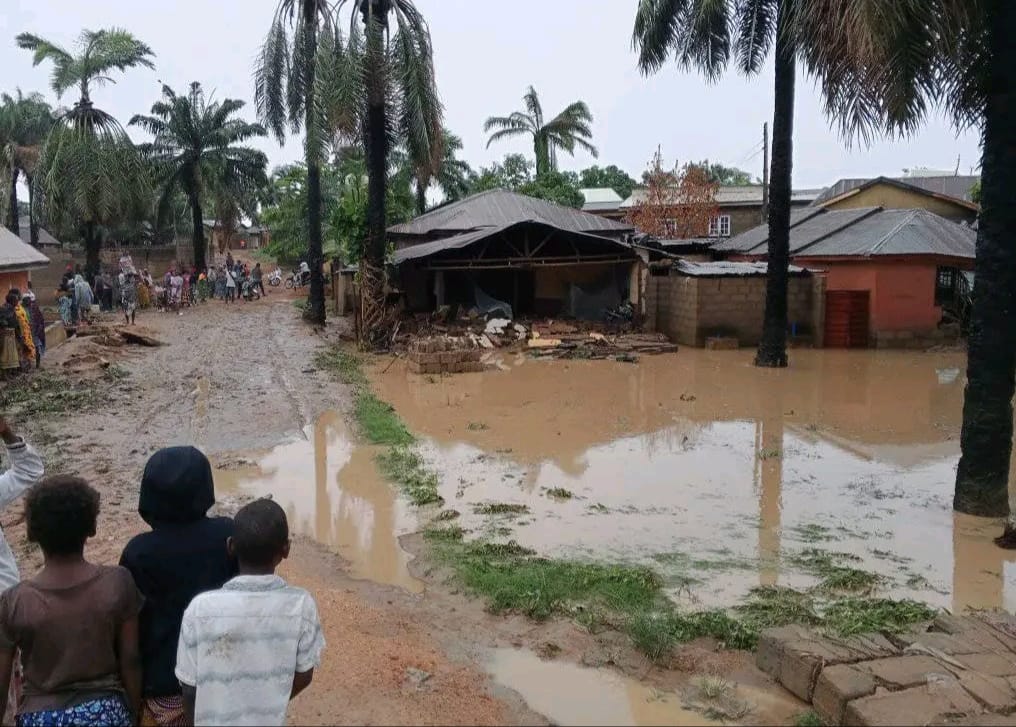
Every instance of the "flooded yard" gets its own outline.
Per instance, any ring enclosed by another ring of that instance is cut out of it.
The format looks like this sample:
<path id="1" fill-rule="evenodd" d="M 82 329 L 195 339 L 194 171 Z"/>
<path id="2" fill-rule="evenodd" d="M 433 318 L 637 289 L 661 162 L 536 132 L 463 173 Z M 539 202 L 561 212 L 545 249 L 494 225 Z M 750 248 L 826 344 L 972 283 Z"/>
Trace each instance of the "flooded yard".
<path id="1" fill-rule="evenodd" d="M 879 591 L 948 608 L 1014 606 L 1016 590 L 1004 586 L 1016 578 L 1010 555 L 991 546 L 996 523 L 954 515 L 951 508 L 964 380 L 962 354 L 794 351 L 792 368 L 782 371 L 753 368 L 750 352 L 713 352 L 685 349 L 676 354 L 644 358 L 636 365 L 606 361 L 536 361 L 508 355 L 490 372 L 443 377 L 413 376 L 398 364 L 376 366 L 371 375 L 378 392 L 423 439 L 423 453 L 441 476 L 440 492 L 470 535 L 512 539 L 545 555 L 650 564 L 664 576 L 672 599 L 697 606 L 730 605 L 758 585 L 808 586 L 815 581 L 815 552 L 847 553 L 851 566 L 880 574 Z"/>

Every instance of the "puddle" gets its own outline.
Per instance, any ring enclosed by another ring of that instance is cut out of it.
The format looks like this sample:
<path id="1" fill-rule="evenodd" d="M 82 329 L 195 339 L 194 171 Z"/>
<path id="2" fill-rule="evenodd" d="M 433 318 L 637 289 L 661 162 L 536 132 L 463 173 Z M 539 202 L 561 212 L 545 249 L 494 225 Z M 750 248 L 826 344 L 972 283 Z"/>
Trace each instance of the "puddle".
<path id="1" fill-rule="evenodd" d="M 707 718 L 702 712 L 683 707 L 684 699 L 677 692 L 652 688 L 608 670 L 588 668 L 565 662 L 543 660 L 531 652 L 512 649 L 495 649 L 486 667 L 497 683 L 519 693 L 531 709 L 544 715 L 553 724 L 576 725 L 698 725 L 727 723 Z M 749 721 L 764 724 L 785 723 L 787 716 L 801 709 L 793 699 L 750 688 L 731 684 L 729 700 L 745 711 L 744 717 Z"/>
<path id="2" fill-rule="evenodd" d="M 374 463 L 376 448 L 353 443 L 342 417 L 338 412 L 326 412 L 297 439 L 277 447 L 259 459 L 256 465 L 232 469 L 217 469 L 214 474 L 217 494 L 241 493 L 256 496 L 269 495 L 285 509 L 292 532 L 308 536 L 338 553 L 349 562 L 352 576 L 401 587 L 412 592 L 422 592 L 422 583 L 408 572 L 409 555 L 399 546 L 398 537 L 416 529 L 415 520 L 405 502 L 396 497 L 394 489 L 379 476 Z"/>
<path id="3" fill-rule="evenodd" d="M 989 541 L 1000 529 L 996 522 L 953 515 L 950 502 L 958 458 L 965 357 L 955 353 L 794 351 L 789 370 L 758 369 L 751 365 L 752 352 L 714 352 L 683 348 L 678 354 L 643 358 L 638 365 L 601 361 L 538 361 L 502 355 L 497 371 L 440 378 L 410 376 L 400 365 L 372 373 L 381 397 L 393 404 L 414 431 L 424 436 L 423 453 L 442 474 L 441 495 L 463 515 L 460 524 L 476 535 L 511 537 L 546 554 L 649 563 L 662 573 L 674 600 L 704 606 L 731 604 L 757 585 L 809 586 L 815 579 L 791 565 L 792 556 L 809 547 L 846 552 L 862 559 L 853 565 L 883 574 L 886 592 L 952 609 L 1016 606 L 1016 552 L 996 550 Z M 527 514 L 492 518 L 474 514 L 475 506 L 494 501 L 528 506 Z M 549 496 L 562 488 L 571 498 Z"/>

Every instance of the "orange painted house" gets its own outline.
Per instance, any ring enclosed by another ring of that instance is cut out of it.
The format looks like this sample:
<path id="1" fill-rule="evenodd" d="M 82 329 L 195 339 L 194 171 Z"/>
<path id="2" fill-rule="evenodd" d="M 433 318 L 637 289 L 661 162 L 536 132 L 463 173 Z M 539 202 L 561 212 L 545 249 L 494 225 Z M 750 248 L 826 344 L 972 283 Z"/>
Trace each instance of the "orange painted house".
<path id="1" fill-rule="evenodd" d="M 20 237 L 4 227 L 0 227 L 0 292 L 4 295 L 12 288 L 18 288 L 22 291 L 27 290 L 30 277 L 30 270 L 37 268 L 45 267 L 50 263 L 49 259 L 35 248 L 23 242 Z"/>
<path id="2" fill-rule="evenodd" d="M 820 206 L 791 211 L 791 262 L 826 275 L 825 345 L 831 347 L 904 347 L 932 345 L 956 334 L 956 328 L 942 324 L 962 317 L 974 263 L 976 233 L 971 227 L 956 223 L 923 209 L 887 209 L 876 207 L 830 210 Z M 765 224 L 714 247 L 714 251 L 736 260 L 762 260 L 767 256 L 768 230 Z"/>

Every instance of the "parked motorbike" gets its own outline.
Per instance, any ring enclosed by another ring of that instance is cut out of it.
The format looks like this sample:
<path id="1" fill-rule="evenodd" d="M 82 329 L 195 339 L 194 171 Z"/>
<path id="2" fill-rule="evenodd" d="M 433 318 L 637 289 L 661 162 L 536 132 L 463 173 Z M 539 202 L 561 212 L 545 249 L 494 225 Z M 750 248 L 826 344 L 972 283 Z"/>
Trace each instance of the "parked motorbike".
<path id="1" fill-rule="evenodd" d="M 309 284 L 310 272 L 302 273 L 298 270 L 294 270 L 286 280 L 285 285 L 287 289 L 301 288 L 308 284 Z"/>
<path id="2" fill-rule="evenodd" d="M 260 290 L 256 284 L 249 278 L 246 278 L 241 285 L 241 294 L 244 300 L 249 301 L 259 300 L 261 296 Z"/>
<path id="3" fill-rule="evenodd" d="M 273 287 L 279 287 L 283 282 L 283 274 L 280 268 L 277 267 L 270 273 L 267 279 L 269 285 Z"/>

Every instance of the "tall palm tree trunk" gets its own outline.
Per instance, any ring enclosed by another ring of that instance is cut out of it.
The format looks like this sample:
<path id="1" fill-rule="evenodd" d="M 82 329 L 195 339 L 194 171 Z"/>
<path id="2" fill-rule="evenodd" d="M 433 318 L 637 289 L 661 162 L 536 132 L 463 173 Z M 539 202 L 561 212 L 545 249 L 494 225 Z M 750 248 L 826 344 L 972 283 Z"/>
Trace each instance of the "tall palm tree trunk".
<path id="1" fill-rule="evenodd" d="M 423 215 L 427 210 L 427 185 L 420 181 L 417 181 L 416 192 L 416 211 L 418 215 Z"/>
<path id="2" fill-rule="evenodd" d="M 13 167 L 11 175 L 11 183 L 9 195 L 9 206 L 7 218 L 7 223 L 8 229 L 16 235 L 20 233 L 19 226 L 19 215 L 17 191 L 17 185 L 19 174 L 19 168 Z"/>
<path id="3" fill-rule="evenodd" d="M 975 280 L 968 347 L 968 365 L 961 438 L 961 454 L 955 487 L 954 508 L 962 512 L 984 516 L 1010 515 L 1002 545 L 1016 548 L 1016 526 L 1008 506 L 1007 489 L 1013 430 L 1014 371 L 1016 367 L 1016 248 L 1016 208 L 1010 197 L 1016 185 L 1016 90 L 1008 76 L 1016 65 L 1016 4 L 1008 0 L 986 1 L 990 67 L 983 140 L 981 209 L 976 246 Z"/>
<path id="4" fill-rule="evenodd" d="M 386 195 L 388 144 L 384 66 L 383 25 L 376 17 L 368 17 L 366 3 L 364 9 L 366 28 L 366 64 L 368 105 L 365 134 L 368 180 L 367 239 L 365 265 L 361 265 L 361 297 L 362 307 L 361 344 L 372 348 L 382 345 L 384 318 L 384 265 L 386 249 Z"/>
<path id="5" fill-rule="evenodd" d="M 101 239 L 95 222 L 90 221 L 85 224 L 84 235 L 84 239 L 86 255 L 86 266 L 85 270 L 87 279 L 91 282 L 98 273 L 100 268 L 100 257 Z"/>
<path id="6" fill-rule="evenodd" d="M 29 216 L 30 244 L 37 247 L 39 244 L 39 231 L 38 222 L 35 215 L 34 184 L 34 178 L 26 176 L 29 199 L 29 207 L 28 212 Z"/>
<path id="7" fill-rule="evenodd" d="M 192 234 L 194 265 L 198 270 L 204 270 L 207 264 L 206 255 L 207 248 L 203 232 L 203 212 L 200 201 L 200 195 L 195 191 L 189 195 L 192 214 L 193 233 Z"/>
<path id="8" fill-rule="evenodd" d="M 323 272 L 323 239 L 321 214 L 322 200 L 319 146 L 311 141 L 316 135 L 316 129 L 319 123 L 316 117 L 315 85 L 317 42 L 317 2 L 313 0 L 304 0 L 303 5 L 305 38 L 307 58 L 305 77 L 305 128 L 307 141 L 305 152 L 308 175 L 308 263 L 311 271 L 308 304 L 306 315 L 307 320 L 318 325 L 324 325 L 326 321 Z"/>
<path id="9" fill-rule="evenodd" d="M 754 365 L 762 367 L 787 367 L 786 338 L 788 319 L 787 293 L 788 289 L 790 207 L 791 196 L 793 118 L 794 112 L 796 47 L 786 28 L 791 0 L 781 0 L 776 31 L 775 50 L 775 98 L 769 215 L 768 265 L 765 308 L 762 335 Z"/>

